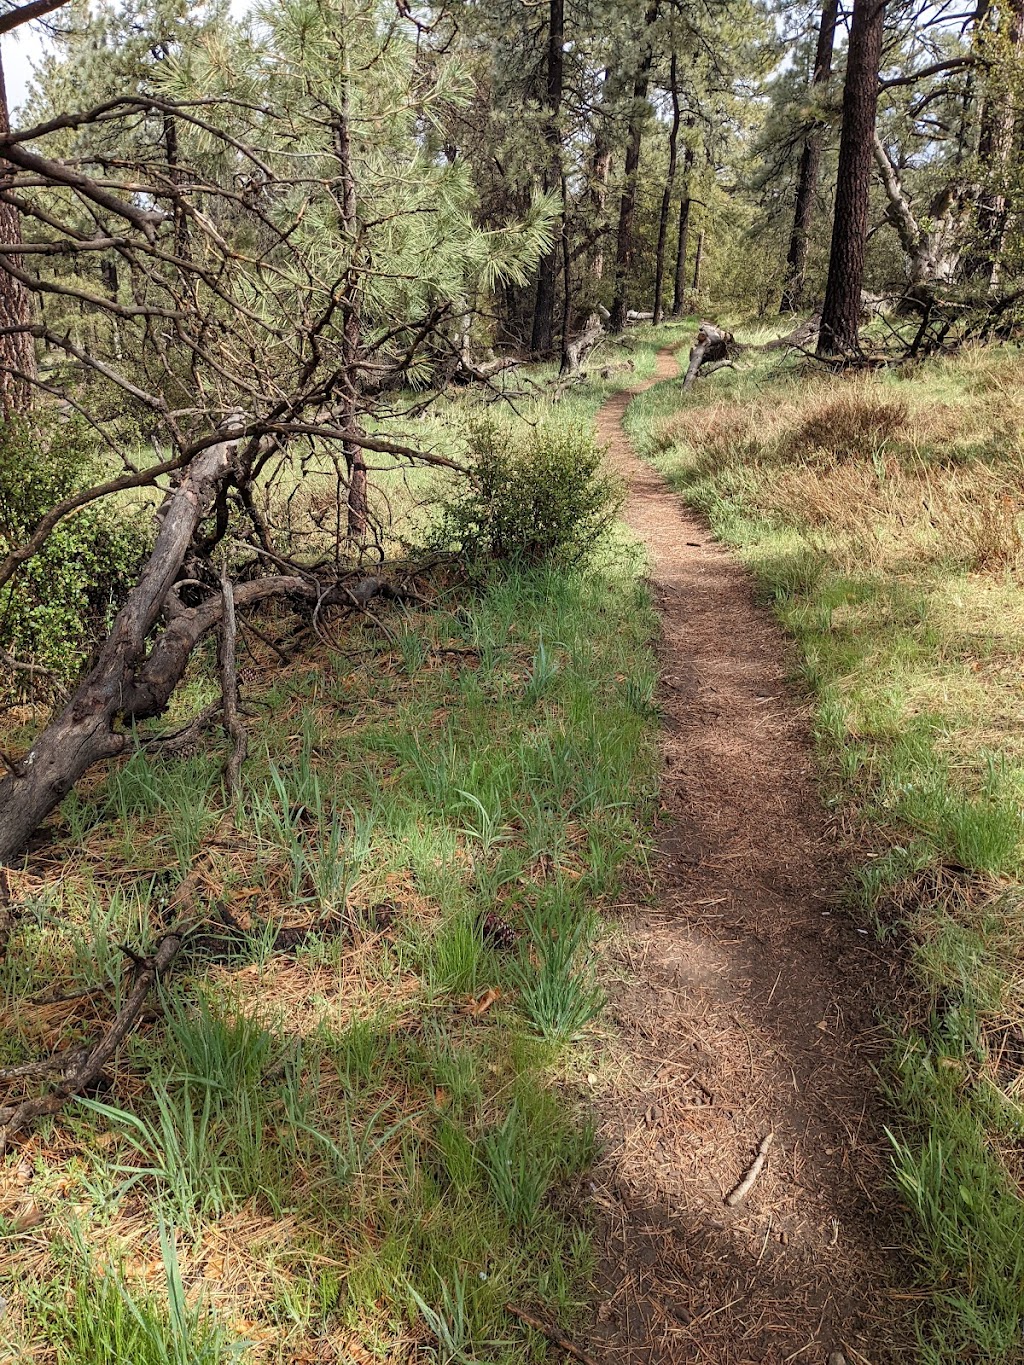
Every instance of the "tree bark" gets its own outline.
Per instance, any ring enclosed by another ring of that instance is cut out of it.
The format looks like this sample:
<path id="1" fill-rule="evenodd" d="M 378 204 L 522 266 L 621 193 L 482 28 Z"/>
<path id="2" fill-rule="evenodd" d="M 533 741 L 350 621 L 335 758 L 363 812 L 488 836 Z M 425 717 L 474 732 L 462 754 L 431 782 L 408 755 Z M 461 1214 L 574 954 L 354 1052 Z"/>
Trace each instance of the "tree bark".
<path id="1" fill-rule="evenodd" d="M 32 385 L 37 375 L 34 339 L 26 329 L 0 336 L 0 408 L 5 416 L 28 411 L 32 401 Z M 29 290 L 6 270 L 0 273 L 0 327 L 30 327 L 32 319 L 32 302 Z M 0 197 L 0 252 L 5 246 L 20 244 L 22 239 L 20 215 L 15 207 Z M 2 61 L 0 57 L 0 132 L 10 132 L 9 110 Z M 6 160 L 0 160 L 0 189 L 12 169 Z"/>
<path id="2" fill-rule="evenodd" d="M 854 0 L 845 86 L 835 210 L 827 286 L 817 353 L 827 356 L 859 353 L 859 329 L 878 94 L 878 81 L 882 47 L 885 0 Z"/>
<path id="3" fill-rule="evenodd" d="M 688 145 L 684 154 L 685 182 L 680 204 L 679 223 L 677 242 L 672 313 L 674 317 L 682 316 L 685 311 L 686 287 L 686 269 L 690 219 L 692 204 L 690 193 L 692 170 L 695 158 L 693 148 Z"/>
<path id="4" fill-rule="evenodd" d="M 649 0 L 645 13 L 644 32 L 641 36 L 640 56 L 633 85 L 633 105 L 630 116 L 629 137 L 624 168 L 624 184 L 621 196 L 616 244 L 615 283 L 610 322 L 611 331 L 623 331 L 628 309 L 628 281 L 633 256 L 638 170 L 640 160 L 650 74 L 653 62 L 653 44 L 648 32 L 658 17 L 659 0 Z"/>
<path id="5" fill-rule="evenodd" d="M 558 122 L 562 98 L 564 55 L 564 0 L 549 0 L 549 14 L 546 80 L 546 100 L 548 115 L 545 125 L 545 138 L 548 154 L 548 164 L 544 176 L 545 191 L 561 183 L 561 149 Z M 549 354 L 553 347 L 553 327 L 557 272 L 560 246 L 556 236 L 551 248 L 540 261 L 530 349 L 539 354 Z M 565 233 L 564 212 L 560 232 Z"/>
<path id="6" fill-rule="evenodd" d="M 604 106 L 606 102 L 610 80 L 610 70 L 604 72 L 602 100 L 598 113 L 598 122 L 593 145 L 590 190 L 590 198 L 595 221 L 597 225 L 597 246 L 591 262 L 591 275 L 596 280 L 601 280 L 604 275 L 605 260 L 604 245 L 604 216 L 607 199 L 607 187 L 611 170 L 612 156 L 604 125 Z"/>
<path id="7" fill-rule="evenodd" d="M 697 246 L 694 265 L 693 282 L 693 290 L 695 294 L 699 292 L 701 287 L 703 256 L 705 240 L 705 230 L 701 229 L 698 235 Z"/>
<path id="8" fill-rule="evenodd" d="M 998 285 L 1001 258 L 1005 245 L 1010 213 L 1010 200 L 1001 183 L 1014 153 L 1018 132 L 1018 113 L 1012 96 L 994 100 L 990 93 L 982 113 L 977 159 L 991 186 L 979 197 L 977 215 L 977 232 L 978 246 L 966 271 L 974 278 L 984 280 L 992 290 Z M 1024 46 L 1024 0 L 1012 0 L 1004 42 L 1008 44 L 1010 60 L 1020 62 Z"/>
<path id="9" fill-rule="evenodd" d="M 666 246 L 671 203 L 677 171 L 678 137 L 681 119 L 677 74 L 677 57 L 673 50 L 670 65 L 670 85 L 673 113 L 669 136 L 669 160 L 659 219 L 659 226 L 656 250 L 656 271 L 653 310 L 653 320 L 656 325 L 662 320 Z"/>
<path id="10" fill-rule="evenodd" d="M 342 307 L 342 350 L 343 364 L 340 385 L 340 426 L 356 437 L 359 412 L 359 363 L 361 351 L 360 277 L 353 265 L 345 280 Z M 348 106 L 348 91 L 346 82 L 335 132 L 341 195 L 340 227 L 350 242 L 353 253 L 358 250 L 358 208 L 355 176 L 352 162 L 351 129 Z M 367 527 L 367 470 L 361 446 L 354 440 L 344 440 L 342 445 L 348 480 L 346 530 L 349 541 L 361 544 L 365 539 Z M 340 534 L 336 550 L 340 553 Z"/>
<path id="11" fill-rule="evenodd" d="M 823 138 L 823 129 L 817 123 L 807 132 L 799 165 L 793 227 L 787 258 L 787 280 L 782 295 L 779 313 L 796 312 L 803 307 L 809 239 L 820 172 Z M 838 0 L 825 0 L 821 12 L 812 82 L 812 89 L 825 87 L 830 80 L 835 32 L 838 14 Z"/>

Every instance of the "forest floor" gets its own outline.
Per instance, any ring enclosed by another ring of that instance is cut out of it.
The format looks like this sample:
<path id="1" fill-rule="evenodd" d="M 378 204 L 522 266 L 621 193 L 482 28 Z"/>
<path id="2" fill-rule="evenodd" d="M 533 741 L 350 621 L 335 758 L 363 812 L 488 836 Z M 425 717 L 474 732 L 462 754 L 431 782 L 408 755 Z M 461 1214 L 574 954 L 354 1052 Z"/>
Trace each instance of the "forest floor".
<path id="1" fill-rule="evenodd" d="M 652 894 L 625 911 L 610 1006 L 619 1034 L 615 1083 L 599 1103 L 603 1159 L 592 1179 L 601 1218 L 603 1300 L 591 1338 L 596 1360 L 611 1362 L 879 1362 L 908 1359 L 912 1301 L 884 1134 L 876 1066 L 887 1044 L 875 1021 L 889 994 L 890 967 L 870 934 L 837 909 L 850 868 L 817 781 L 808 707 L 789 686 L 791 644 L 755 598 L 752 578 L 655 471 L 638 459 L 621 427 L 637 389 L 610 397 L 599 414 L 598 433 L 630 486 L 625 518 L 646 547 L 662 626 L 660 704 L 663 717 L 663 823 L 652 863 Z M 774 1135 L 762 1173 L 747 1197 L 733 1208 L 725 1203 L 769 1133 Z M 653 383 L 678 373 L 673 353 L 662 352 Z"/>

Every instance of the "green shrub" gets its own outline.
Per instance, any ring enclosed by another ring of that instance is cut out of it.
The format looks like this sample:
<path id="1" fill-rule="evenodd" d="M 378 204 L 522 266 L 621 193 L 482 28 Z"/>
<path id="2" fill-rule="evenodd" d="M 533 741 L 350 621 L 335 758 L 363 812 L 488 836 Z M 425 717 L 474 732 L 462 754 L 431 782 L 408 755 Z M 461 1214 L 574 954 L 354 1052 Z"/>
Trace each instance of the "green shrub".
<path id="1" fill-rule="evenodd" d="M 535 565 L 547 562 L 577 567 L 586 561 L 613 520 L 621 500 L 617 482 L 602 472 L 602 452 L 584 427 L 550 423 L 515 432 L 493 420 L 476 423 L 469 436 L 475 465 L 472 486 L 442 503 L 442 517 L 436 542 L 443 548 L 460 552 L 473 559 L 485 558 Z"/>
<path id="2" fill-rule="evenodd" d="M 0 591 L 0 644 L 18 658 L 46 667 L 59 682 L 71 682 L 105 633 L 135 579 L 149 536 L 140 514 L 93 503 L 59 523 L 38 553 Z M 24 424 L 0 423 L 0 558 L 26 542 L 43 516 L 62 500 L 105 477 L 88 430 L 77 422 L 56 423 L 45 435 Z M 16 688 L 24 685 L 23 675 L 12 684 Z"/>

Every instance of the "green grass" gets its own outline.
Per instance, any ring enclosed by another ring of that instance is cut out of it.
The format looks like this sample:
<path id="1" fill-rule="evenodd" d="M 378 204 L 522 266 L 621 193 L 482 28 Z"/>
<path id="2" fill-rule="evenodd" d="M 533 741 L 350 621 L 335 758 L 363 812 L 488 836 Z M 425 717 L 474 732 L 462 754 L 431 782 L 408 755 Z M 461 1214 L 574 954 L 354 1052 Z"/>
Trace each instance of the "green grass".
<path id="1" fill-rule="evenodd" d="M 639 447 L 706 516 L 716 535 L 736 548 L 796 644 L 800 680 L 816 700 L 816 732 L 829 775 L 830 799 L 865 827 L 880 854 L 863 867 L 850 896 L 874 915 L 882 940 L 907 946 L 917 1000 L 910 1017 L 893 1019 L 894 1055 L 887 1082 L 893 1102 L 893 1175 L 914 1218 L 923 1282 L 932 1293 L 922 1324 L 921 1359 L 934 1362 L 1017 1360 L 1024 1319 L 1024 1169 L 1019 1156 L 1024 1127 L 1024 1076 L 1013 1047 L 1024 1016 L 1024 707 L 1019 681 L 1024 642 L 1024 610 L 1020 602 L 1024 360 L 1009 348 L 864 379 L 831 379 L 780 352 L 747 352 L 732 370 L 703 379 L 684 397 L 677 382 L 662 384 L 632 404 L 626 420 Z"/>
<path id="2" fill-rule="evenodd" d="M 126 1042 L 106 1089 L 71 1106 L 26 1148 L 29 1175 L 16 1148 L 0 1170 L 0 1216 L 10 1237 L 0 1287 L 8 1308 L 0 1360 L 21 1360 L 31 1349 L 59 1362 L 289 1361 L 328 1344 L 344 1358 L 524 1362 L 543 1359 L 548 1345 L 506 1313 L 507 1303 L 536 1304 L 569 1327 L 585 1299 L 593 1255 L 581 1202 L 559 1195 L 578 1182 L 594 1151 L 588 1112 L 569 1082 L 594 1045 L 590 1029 L 602 1002 L 593 978 L 603 906 L 643 847 L 655 791 L 653 615 L 633 549 L 613 541 L 586 573 L 507 570 L 443 597 L 435 610 L 392 609 L 389 640 L 367 622 L 355 625 L 335 652 L 317 648 L 283 669 L 266 660 L 262 686 L 248 686 L 250 753 L 237 812 L 222 792 L 223 739 L 212 732 L 208 752 L 180 760 L 145 751 L 87 783 L 64 803 L 47 848 L 15 878 L 25 910 L 0 969 L 0 1061 L 10 1065 L 92 1038 L 124 996 L 123 941 L 144 952 L 157 940 L 167 899 L 186 871 L 198 876 L 195 911 L 225 906 L 252 929 L 249 941 L 228 957 L 200 944 L 187 950 L 162 990 L 159 1010 Z M 169 718 L 176 724 L 210 700 L 209 657 L 198 658 Z M 573 390 L 553 420 L 588 421 L 611 383 Z M 289 955 L 272 949 L 280 923 L 323 925 Z M 501 949 L 481 929 L 492 912 L 514 925 L 516 943 Z M 96 993 L 54 1005 L 25 1002 L 88 987 Z M 29 1197 L 43 1222 L 22 1227 L 18 1212 Z"/>

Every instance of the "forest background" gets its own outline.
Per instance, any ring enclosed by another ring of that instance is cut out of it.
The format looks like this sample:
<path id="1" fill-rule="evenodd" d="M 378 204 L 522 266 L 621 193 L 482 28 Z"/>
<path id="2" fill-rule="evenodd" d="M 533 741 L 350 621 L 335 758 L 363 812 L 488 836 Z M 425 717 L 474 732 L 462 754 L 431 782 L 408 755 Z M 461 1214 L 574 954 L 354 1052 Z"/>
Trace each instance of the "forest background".
<path id="1" fill-rule="evenodd" d="M 601 915 L 644 859 L 656 813 L 654 623 L 637 556 L 611 531 L 619 491 L 603 469 L 591 426 L 601 399 L 651 373 L 656 349 L 700 337 L 689 375 L 637 403 L 635 440 L 743 553 L 795 638 L 833 799 L 879 846 L 855 892 L 907 957 L 912 1001 L 892 1028 L 893 1172 L 911 1218 L 922 1284 L 922 1359 L 1013 1359 L 1024 1314 L 1019 1144 L 1021 785 L 1017 740 L 1022 489 L 1018 341 L 1024 295 L 1022 4 L 771 5 L 747 0 L 489 0 L 437 6 L 359 1 L 126 6 L 33 0 L 0 15 L 0 34 L 44 24 L 48 44 L 17 123 L 0 110 L 0 627 L 4 1210 L 14 1248 L 4 1309 L 18 1351 L 60 1361 L 329 1358 L 538 1359 L 548 1337 L 509 1303 L 575 1322 L 590 1297 L 594 1262 L 583 1187 L 594 1146 L 586 1100 L 602 1066 Z"/>

